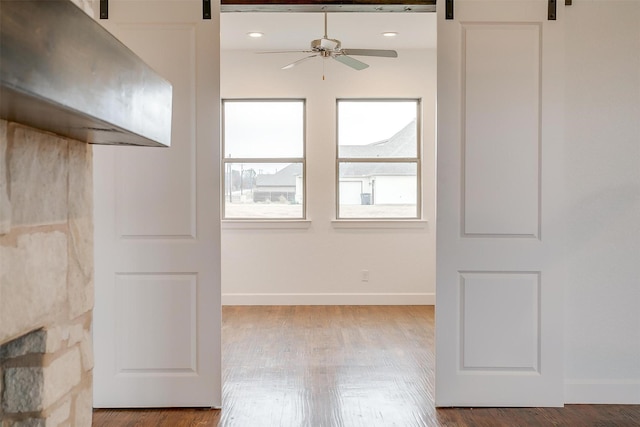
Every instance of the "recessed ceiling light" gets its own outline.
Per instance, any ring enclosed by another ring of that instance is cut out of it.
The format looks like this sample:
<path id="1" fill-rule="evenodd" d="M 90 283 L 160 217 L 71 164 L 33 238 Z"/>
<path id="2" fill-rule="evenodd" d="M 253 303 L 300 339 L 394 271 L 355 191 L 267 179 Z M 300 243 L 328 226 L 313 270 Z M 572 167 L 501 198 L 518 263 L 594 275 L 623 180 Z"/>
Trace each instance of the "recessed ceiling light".
<path id="1" fill-rule="evenodd" d="M 394 37 L 398 35 L 398 33 L 396 32 L 384 32 L 381 34 L 385 37 Z"/>
<path id="2" fill-rule="evenodd" d="M 251 32 L 247 33 L 247 35 L 252 38 L 260 38 L 264 36 L 264 34 L 260 32 Z"/>

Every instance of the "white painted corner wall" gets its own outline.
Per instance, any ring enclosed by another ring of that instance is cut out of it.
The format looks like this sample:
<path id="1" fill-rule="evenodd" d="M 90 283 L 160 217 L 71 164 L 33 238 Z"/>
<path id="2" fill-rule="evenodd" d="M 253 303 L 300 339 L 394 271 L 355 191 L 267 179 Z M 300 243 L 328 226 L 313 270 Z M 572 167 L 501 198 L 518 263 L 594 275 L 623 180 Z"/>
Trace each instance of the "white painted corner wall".
<path id="1" fill-rule="evenodd" d="M 326 60 L 325 81 L 320 57 L 306 62 L 291 70 L 280 70 L 282 66 L 300 57 L 296 54 L 260 55 L 246 51 L 221 51 L 221 92 L 223 98 L 305 98 L 307 102 L 307 216 L 310 221 L 306 226 L 287 228 L 270 228 L 254 224 L 251 228 L 222 224 L 222 305 L 333 304 L 435 304 L 435 126 L 436 50 L 399 50 L 399 58 L 361 58 L 371 65 L 368 69 L 358 72 L 332 60 Z M 426 223 L 406 228 L 354 228 L 335 225 L 335 172 L 336 98 L 360 98 L 365 97 L 394 98 L 422 98 L 423 180 L 423 217 Z M 369 282 L 361 282 L 361 270 L 369 270 Z"/>
<path id="2" fill-rule="evenodd" d="M 640 404 L 640 277 L 637 272 L 640 261 L 640 1 L 595 1 L 575 1 L 566 9 L 565 162 L 567 225 L 567 247 L 566 260 L 568 282 L 565 287 L 565 403 L 615 403 Z"/>

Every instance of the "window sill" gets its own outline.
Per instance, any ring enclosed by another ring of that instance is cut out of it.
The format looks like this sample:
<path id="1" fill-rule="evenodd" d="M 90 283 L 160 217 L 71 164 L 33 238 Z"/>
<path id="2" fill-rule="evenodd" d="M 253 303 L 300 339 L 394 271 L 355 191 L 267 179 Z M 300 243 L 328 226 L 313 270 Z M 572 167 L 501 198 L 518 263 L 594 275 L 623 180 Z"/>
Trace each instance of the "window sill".
<path id="1" fill-rule="evenodd" d="M 230 220 L 221 220 L 221 229 L 297 229 L 309 229 L 311 226 L 311 220 L 306 219 L 290 220 L 267 219 L 265 220 L 254 219 L 242 220 L 236 220 L 230 219 Z"/>
<path id="2" fill-rule="evenodd" d="M 341 219 L 331 220 L 332 227 L 339 229 L 426 229 L 429 221 L 421 219 Z"/>

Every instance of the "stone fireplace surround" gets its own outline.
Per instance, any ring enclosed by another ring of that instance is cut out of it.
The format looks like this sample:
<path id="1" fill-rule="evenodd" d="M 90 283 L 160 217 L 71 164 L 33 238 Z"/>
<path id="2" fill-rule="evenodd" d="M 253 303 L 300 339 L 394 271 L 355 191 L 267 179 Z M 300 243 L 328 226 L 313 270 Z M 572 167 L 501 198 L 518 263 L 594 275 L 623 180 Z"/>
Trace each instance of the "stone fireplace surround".
<path id="1" fill-rule="evenodd" d="M 92 377 L 93 359 L 90 329 L 93 304 L 93 249 L 92 150 L 91 145 L 0 120 L 0 418 L 2 427 L 60 426 L 90 426 L 92 410 Z"/>
<path id="2" fill-rule="evenodd" d="M 55 135 L 0 119 L 0 427 L 51 427 L 60 426 L 89 427 L 92 419 L 92 377 L 93 361 L 91 331 L 93 300 L 93 224 L 92 149 L 89 144 Z M 94 16 L 90 0 L 72 0 L 89 15 Z"/>
<path id="3" fill-rule="evenodd" d="M 3 42 L 11 47 L 1 51 L 15 67 L 4 67 L 0 81 L 1 112 L 0 119 L 0 427 L 90 427 L 92 419 L 92 377 L 93 361 L 91 331 L 94 291 L 92 146 L 86 142 L 113 144 L 169 146 L 171 131 L 171 84 L 152 70 L 140 59 L 98 25 L 85 20 L 95 18 L 92 0 L 59 0 L 55 2 L 24 2 L 31 12 L 38 14 L 39 30 L 30 29 L 30 38 L 23 38 L 18 27 L 35 16 L 24 17 L 26 9 L 14 7 L 4 10 L 8 25 L 3 26 Z M 86 96 L 68 97 L 70 93 L 91 93 L 94 98 L 108 99 L 118 106 L 91 115 L 93 102 L 85 103 Z M 102 58 L 100 48 L 111 53 L 108 62 L 111 77 L 95 80 L 92 73 Z M 57 21 L 41 15 L 55 9 L 68 20 Z M 154 104 L 154 108 L 133 110 L 125 106 Z M 122 90 L 122 86 L 152 88 L 146 91 Z M 75 3 L 86 15 L 68 7 L 67 2 Z M 69 56 L 87 59 L 77 63 L 66 61 Z M 43 56 L 39 50 L 46 45 L 52 54 Z M 68 28 L 84 29 L 79 43 L 77 33 Z M 92 132 L 76 132 L 79 124 Z M 47 80 L 52 72 L 60 77 Z M 26 72 L 19 65 L 30 64 Z M 130 115 L 117 115 L 126 110 Z"/>

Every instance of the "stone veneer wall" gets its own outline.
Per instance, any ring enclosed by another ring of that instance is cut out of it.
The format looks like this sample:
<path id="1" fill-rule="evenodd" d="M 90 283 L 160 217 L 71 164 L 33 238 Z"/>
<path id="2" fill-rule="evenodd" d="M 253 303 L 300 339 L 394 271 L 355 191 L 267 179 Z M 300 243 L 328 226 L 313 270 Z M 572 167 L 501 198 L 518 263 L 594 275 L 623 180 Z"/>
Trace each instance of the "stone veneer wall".
<path id="1" fill-rule="evenodd" d="M 92 376 L 93 360 L 90 328 L 93 304 L 93 247 L 92 150 L 91 145 L 0 120 L 0 344 L 12 342 L 1 347 L 0 353 L 6 357 L 0 366 L 0 395 L 2 399 L 0 417 L 2 427 L 21 426 L 90 426 L 92 415 Z M 27 391 L 29 383 L 42 380 L 35 390 Z M 16 340 L 26 334 L 37 330 L 35 334 Z"/>

